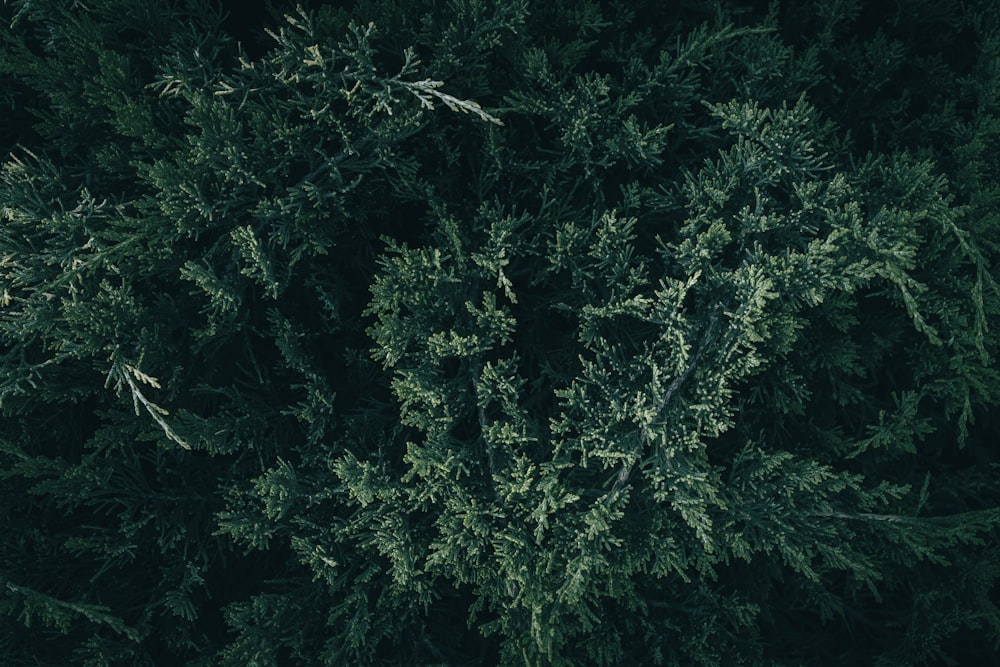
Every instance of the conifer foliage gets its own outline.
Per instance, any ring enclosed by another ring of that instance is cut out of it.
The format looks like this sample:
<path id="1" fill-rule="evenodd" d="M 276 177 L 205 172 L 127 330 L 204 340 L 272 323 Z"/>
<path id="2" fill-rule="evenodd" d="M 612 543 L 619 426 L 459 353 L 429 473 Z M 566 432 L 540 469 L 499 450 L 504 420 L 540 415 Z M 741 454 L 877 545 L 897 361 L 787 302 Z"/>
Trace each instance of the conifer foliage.
<path id="1" fill-rule="evenodd" d="M 1000 17 L 991 1 L 786 0 L 779 3 L 374 0 L 309 7 L 273 3 L 250 21 L 205 0 L 6 0 L 0 8 L 0 510 L 0 654 L 7 665 L 857 665 L 984 664 L 1000 659 L 1000 371 L 1000 190 Z"/>

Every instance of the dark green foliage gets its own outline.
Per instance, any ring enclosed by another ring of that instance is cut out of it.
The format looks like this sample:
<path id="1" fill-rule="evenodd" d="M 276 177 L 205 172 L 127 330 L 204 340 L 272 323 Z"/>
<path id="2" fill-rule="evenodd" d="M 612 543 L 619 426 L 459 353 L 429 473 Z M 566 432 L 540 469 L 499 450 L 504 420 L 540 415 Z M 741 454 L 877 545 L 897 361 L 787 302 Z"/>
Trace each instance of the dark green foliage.
<path id="1" fill-rule="evenodd" d="M 235 16 L 206 1 L 7 1 L 0 8 L 0 136 L 4 157 L 0 194 L 0 651 L 8 665 L 851 665 L 988 664 L 1000 658 L 1000 456 L 997 452 L 1000 199 L 1000 28 L 993 2 L 654 2 L 373 0 L 316 9 L 271 3 L 256 16 Z"/>

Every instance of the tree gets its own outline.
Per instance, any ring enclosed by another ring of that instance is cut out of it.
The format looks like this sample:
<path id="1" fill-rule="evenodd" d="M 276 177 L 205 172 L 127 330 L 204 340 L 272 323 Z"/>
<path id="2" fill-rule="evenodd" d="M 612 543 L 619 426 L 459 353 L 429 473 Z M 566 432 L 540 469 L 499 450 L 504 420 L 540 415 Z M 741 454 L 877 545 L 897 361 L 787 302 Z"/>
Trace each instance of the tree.
<path id="1" fill-rule="evenodd" d="M 17 119 L 0 127 L 8 150 L 0 186 L 0 461 L 4 514 L 0 547 L 0 648 L 13 664 L 398 665 L 921 664 L 995 658 L 1000 648 L 997 449 L 997 213 L 997 15 L 990 3 L 947 3 L 949 25 L 928 37 L 942 3 L 914 2 L 882 16 L 874 3 L 693 3 L 359 2 L 349 9 L 274 7 L 259 27 L 271 44 L 246 49 L 226 33 L 233 21 L 207 2 L 4 3 L 3 96 Z"/>

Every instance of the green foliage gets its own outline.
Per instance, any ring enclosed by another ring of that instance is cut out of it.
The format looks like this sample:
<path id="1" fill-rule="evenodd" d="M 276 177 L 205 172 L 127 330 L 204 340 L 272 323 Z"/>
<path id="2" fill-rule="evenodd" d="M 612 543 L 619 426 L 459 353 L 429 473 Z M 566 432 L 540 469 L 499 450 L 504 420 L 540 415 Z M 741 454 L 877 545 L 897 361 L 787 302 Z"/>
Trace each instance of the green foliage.
<path id="1" fill-rule="evenodd" d="M 995 662 L 1000 650 L 1000 490 L 997 446 L 999 295 L 997 15 L 992 3 L 827 1 L 745 2 L 358 2 L 346 8 L 271 6 L 247 48 L 230 34 L 230 18 L 210 2 L 10 2 L 0 6 L 0 107 L 4 156 L 0 192 L 0 652 L 11 665 L 587 665 L 955 664 Z"/>

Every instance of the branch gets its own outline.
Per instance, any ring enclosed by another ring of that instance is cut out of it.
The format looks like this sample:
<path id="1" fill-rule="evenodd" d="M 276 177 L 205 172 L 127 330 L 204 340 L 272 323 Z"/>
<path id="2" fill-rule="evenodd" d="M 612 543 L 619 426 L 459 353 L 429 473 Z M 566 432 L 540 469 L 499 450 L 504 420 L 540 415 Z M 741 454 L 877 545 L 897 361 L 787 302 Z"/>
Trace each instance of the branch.
<path id="1" fill-rule="evenodd" d="M 706 329 L 702 335 L 693 354 L 689 359 L 684 371 L 672 381 L 667 390 L 654 415 L 654 421 L 658 419 L 665 411 L 674 397 L 687 381 L 693 371 L 696 367 L 704 351 L 714 340 L 719 313 L 719 307 L 715 307 L 711 314 Z M 623 464 L 617 475 L 611 490 L 607 497 L 609 502 L 613 501 L 629 478 L 636 462 L 636 457 L 631 457 L 631 460 Z M 640 430 L 638 442 L 632 453 L 636 454 L 648 444 L 650 433 L 648 426 L 643 425 Z"/>
<path id="2" fill-rule="evenodd" d="M 117 372 L 118 379 L 117 388 L 120 388 L 122 379 L 127 383 L 131 391 L 135 413 L 138 417 L 140 413 L 139 406 L 141 404 L 158 425 L 163 429 L 165 435 L 171 440 L 187 450 L 191 450 L 191 446 L 186 442 L 172 429 L 162 416 L 169 414 L 167 410 L 153 403 L 146 398 L 134 381 L 132 376 L 141 381 L 155 388 L 161 387 L 156 379 L 144 373 L 137 368 L 127 363 L 120 363 L 115 362 L 109 375 L 108 380 Z"/>

